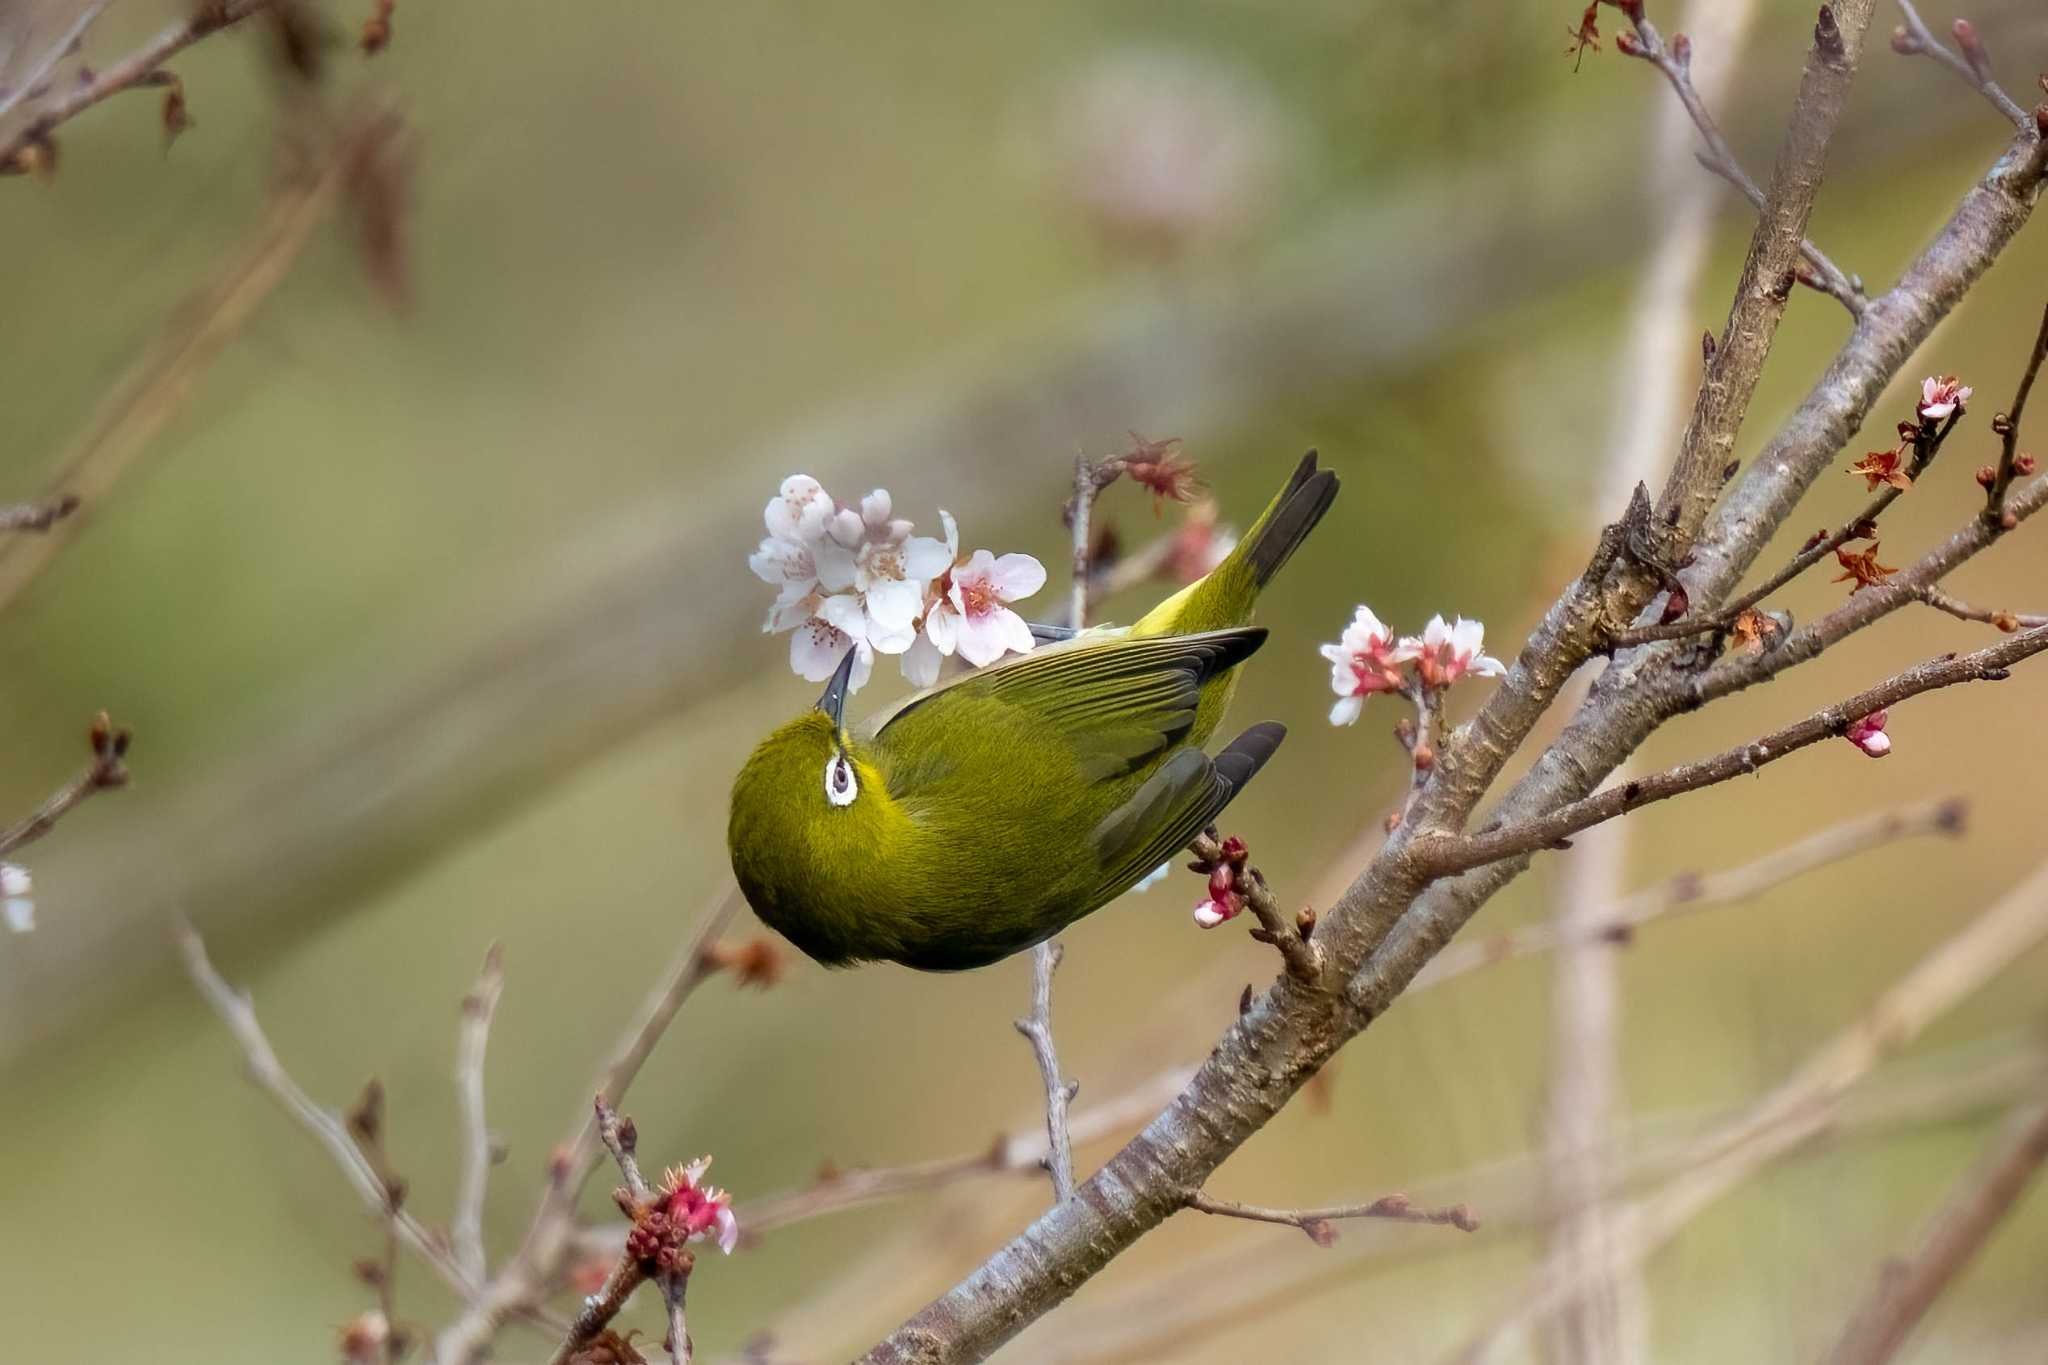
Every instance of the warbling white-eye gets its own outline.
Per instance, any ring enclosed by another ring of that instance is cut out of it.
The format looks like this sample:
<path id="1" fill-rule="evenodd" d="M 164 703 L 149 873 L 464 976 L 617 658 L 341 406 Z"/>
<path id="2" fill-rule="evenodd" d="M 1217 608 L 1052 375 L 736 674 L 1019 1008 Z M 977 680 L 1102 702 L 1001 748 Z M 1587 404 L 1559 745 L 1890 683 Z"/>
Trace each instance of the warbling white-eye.
<path id="1" fill-rule="evenodd" d="M 927 970 L 971 969 L 1037 944 L 1119 895 L 1186 846 L 1258 772 L 1285 736 L 1279 723 L 1256 723 L 1212 757 L 1201 748 L 1221 719 L 1235 685 L 1235 669 L 1264 643 L 1266 631 L 1247 626 L 1257 596 L 1329 508 L 1339 483 L 1309 452 L 1284 488 L 1221 564 L 1123 630 L 1098 629 L 1007 659 L 913 695 L 857 732 L 843 718 L 853 657 L 850 651 L 814 709 L 774 731 L 756 749 L 735 781 L 727 833 L 738 884 L 761 919 L 822 964 L 888 960 Z"/>

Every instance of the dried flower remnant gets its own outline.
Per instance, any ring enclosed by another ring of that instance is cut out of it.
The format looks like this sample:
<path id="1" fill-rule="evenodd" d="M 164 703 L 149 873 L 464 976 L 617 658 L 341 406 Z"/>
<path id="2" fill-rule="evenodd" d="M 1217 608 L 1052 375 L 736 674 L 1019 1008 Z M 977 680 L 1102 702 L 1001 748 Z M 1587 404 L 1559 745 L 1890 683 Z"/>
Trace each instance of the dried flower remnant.
<path id="1" fill-rule="evenodd" d="M 738 1228 L 728 1193 L 702 1181 L 712 1159 L 707 1155 L 685 1166 L 668 1168 L 657 1192 L 657 1203 L 638 1220 L 628 1236 L 628 1251 L 661 1274 L 682 1269 L 683 1245 L 715 1235 L 720 1251 L 729 1255 L 738 1241 Z"/>
<path id="2" fill-rule="evenodd" d="M 381 53 L 389 45 L 392 35 L 395 0 L 376 0 L 371 14 L 363 23 L 359 39 L 360 50 L 368 57 Z"/>
<path id="3" fill-rule="evenodd" d="M 1852 723 L 1843 734 L 1845 738 L 1867 756 L 1881 759 L 1890 753 L 1892 746 L 1891 740 L 1885 729 L 1888 718 L 1886 711 L 1881 710 L 1865 716 Z"/>
<path id="4" fill-rule="evenodd" d="M 765 935 L 758 935 L 739 944 L 715 943 L 707 945 L 702 952 L 703 964 L 710 969 L 730 972 L 738 986 L 768 989 L 779 983 L 787 972 L 788 956 L 779 945 Z"/>
<path id="5" fill-rule="evenodd" d="M 1132 431 L 1133 446 L 1121 459 L 1123 473 L 1153 493 L 1155 515 L 1162 514 L 1166 502 L 1191 503 L 1202 490 L 1195 463 L 1180 453 L 1181 439 L 1176 437 L 1154 441 Z"/>
<path id="6" fill-rule="evenodd" d="M 1735 646 L 1753 654 L 1761 653 L 1765 649 L 1767 641 L 1779 633 L 1781 627 L 1771 617 L 1753 607 L 1744 609 L 1736 618 L 1730 629 L 1730 637 Z"/>
<path id="7" fill-rule="evenodd" d="M 1601 0 L 1589 0 L 1576 27 L 1568 30 L 1568 45 L 1564 53 L 1574 57 L 1574 72 L 1579 71 L 1586 50 L 1600 51 L 1600 37 L 1597 25 L 1597 13 Z M 1621 39 L 1628 39 L 1629 35 L 1623 34 L 1616 45 L 1627 51 Z"/>
<path id="8" fill-rule="evenodd" d="M 1836 582 L 1853 581 L 1852 592 L 1880 584 L 1896 572 L 1896 566 L 1885 566 L 1877 561 L 1878 543 L 1873 541 L 1867 549 L 1858 553 L 1852 553 L 1845 548 L 1839 548 L 1834 552 L 1844 572 L 1831 581 Z"/>
<path id="9" fill-rule="evenodd" d="M 1912 479 L 1905 469 L 1901 449 L 1891 450 L 1870 452 L 1847 470 L 1850 474 L 1864 476 L 1867 492 L 1886 485 L 1904 492 L 1912 486 Z"/>
<path id="10" fill-rule="evenodd" d="M 378 1365 L 386 1359 L 392 1336 L 390 1323 L 383 1312 L 369 1309 L 351 1319 L 340 1329 L 337 1345 L 341 1360 L 348 1365 Z"/>

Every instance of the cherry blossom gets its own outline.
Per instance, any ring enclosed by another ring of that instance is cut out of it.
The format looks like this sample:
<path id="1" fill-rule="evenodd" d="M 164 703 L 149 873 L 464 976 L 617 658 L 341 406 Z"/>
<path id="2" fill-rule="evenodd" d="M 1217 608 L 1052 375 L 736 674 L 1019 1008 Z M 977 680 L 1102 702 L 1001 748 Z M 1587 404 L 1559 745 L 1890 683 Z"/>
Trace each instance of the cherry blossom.
<path id="1" fill-rule="evenodd" d="M 712 1158 L 705 1156 L 686 1166 L 666 1170 L 660 1191 L 670 1226 L 685 1241 L 700 1240 L 715 1231 L 717 1243 L 723 1253 L 730 1254 L 737 1243 L 738 1229 L 729 1193 L 702 1182 Z"/>
<path id="2" fill-rule="evenodd" d="M 1459 617 L 1453 626 L 1439 614 L 1431 617 L 1421 638 L 1407 637 L 1400 642 L 1401 657 L 1415 659 L 1423 683 L 1430 688 L 1448 687 L 1467 674 L 1490 677 L 1505 674 L 1506 668 L 1500 661 L 1482 653 L 1484 626 L 1480 621 Z"/>
<path id="3" fill-rule="evenodd" d="M 976 551 L 966 562 L 953 567 L 948 594 L 926 615 L 925 631 L 941 654 L 957 653 L 976 668 L 993 662 L 1007 652 L 1029 653 L 1035 643 L 1027 623 L 1008 604 L 1035 594 L 1046 582 L 1045 569 L 1033 556 L 1009 553 L 998 558 L 985 549 Z"/>
<path id="4" fill-rule="evenodd" d="M 1412 655 L 1401 653 L 1393 632 L 1366 605 L 1359 605 L 1338 643 L 1321 645 L 1318 652 L 1332 664 L 1331 686 L 1339 698 L 1328 716 L 1332 725 L 1350 725 L 1359 718 L 1365 698 L 1374 693 L 1402 691 L 1406 685 L 1398 666 Z"/>
<path id="5" fill-rule="evenodd" d="M 1885 728 L 1888 719 L 1886 710 L 1879 710 L 1852 723 L 1845 732 L 1845 738 L 1870 758 L 1882 758 L 1890 753 L 1892 745 Z"/>
<path id="6" fill-rule="evenodd" d="M 899 655 L 905 677 L 922 687 L 936 681 L 944 658 L 956 652 L 976 666 L 1033 645 L 1027 626 L 1008 606 L 1044 585 L 1044 567 L 1027 555 L 992 556 L 985 550 L 961 566 L 957 524 L 942 510 L 945 539 L 914 535 L 913 523 L 897 516 L 888 490 L 874 489 L 853 506 L 837 502 L 814 478 L 799 474 L 786 478 L 763 512 L 767 535 L 748 559 L 750 571 L 777 591 L 762 625 L 765 633 L 791 632 L 791 670 L 812 681 L 825 681 L 850 649 L 859 655 L 849 685 L 856 690 L 870 678 L 875 654 Z"/>
<path id="7" fill-rule="evenodd" d="M 1240 915 L 1244 908 L 1240 899 L 1233 894 L 1227 894 L 1220 898 L 1208 897 L 1194 908 L 1193 917 L 1196 924 L 1204 929 L 1217 927 Z"/>
<path id="8" fill-rule="evenodd" d="M 1926 421 L 1941 421 L 1963 408 L 1972 395 L 1973 389 L 1960 383 L 1956 376 L 1929 377 L 1923 380 L 1921 400 L 1917 407 L 1918 415 Z"/>

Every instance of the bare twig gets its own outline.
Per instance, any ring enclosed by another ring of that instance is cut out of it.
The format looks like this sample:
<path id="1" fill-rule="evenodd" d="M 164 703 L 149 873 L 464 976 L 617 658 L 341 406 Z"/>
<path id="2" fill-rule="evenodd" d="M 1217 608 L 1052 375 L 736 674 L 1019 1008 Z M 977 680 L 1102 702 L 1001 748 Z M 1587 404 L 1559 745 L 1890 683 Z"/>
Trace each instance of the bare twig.
<path id="1" fill-rule="evenodd" d="M 1851 723 L 1921 693 L 1966 682 L 2003 680 L 2012 665 L 2048 649 L 2048 628 L 2035 628 L 1973 653 L 1931 660 L 1796 723 L 1715 756 L 1628 781 L 1539 817 L 1467 836 L 1441 836 L 1417 848 L 1418 857 L 1437 875 L 1450 875 L 1490 862 L 1551 847 L 1577 832 L 1645 805 L 1746 775 L 1797 750 L 1842 734 Z"/>
<path id="2" fill-rule="evenodd" d="M 1830 827 L 1741 866 L 1710 875 L 1686 873 L 1596 911 L 1569 929 L 1559 924 L 1539 924 L 1490 937 L 1457 941 L 1436 957 L 1412 982 L 1410 992 L 1444 983 L 1479 968 L 1553 950 L 1572 942 L 1628 944 L 1642 927 L 1656 921 L 1750 900 L 1800 875 L 1902 839 L 1938 834 L 1954 837 L 1962 832 L 1966 813 L 1965 802 L 1950 798 L 1865 816 Z"/>
<path id="3" fill-rule="evenodd" d="M 59 40 L 48 49 L 24 75 L 20 84 L 10 89 L 0 90 L 0 118 L 4 118 L 27 97 L 39 97 L 49 90 L 49 77 L 57 65 L 79 49 L 86 34 L 112 0 L 90 0 L 80 10 L 74 22 Z"/>
<path id="4" fill-rule="evenodd" d="M 280 1063 L 246 995 L 230 986 L 209 961 L 202 938 L 188 922 L 180 919 L 173 928 L 189 975 L 240 1046 L 252 1080 L 327 1151 L 366 1206 L 381 1217 L 388 1216 L 395 1233 L 407 1247 L 436 1271 L 440 1278 L 465 1299 L 475 1293 L 478 1286 L 441 1237 L 406 1210 L 392 1208 L 386 1174 L 364 1153 L 339 1115 L 317 1104 L 302 1090 Z"/>
<path id="5" fill-rule="evenodd" d="M 1869 535 L 1880 517 L 1905 490 L 1887 485 L 1856 515 L 1831 532 L 1813 537 L 1776 573 L 1713 612 L 1691 613 L 1672 622 L 1641 625 L 1611 636 L 1608 647 L 1618 650 L 1655 642 L 1730 630 L 1740 616 L 1849 542 Z M 1914 452 L 1906 470 L 1909 480 L 1917 480 L 1933 462 L 1960 418 L 1960 410 L 1933 430 L 1923 425 L 1912 443 Z"/>
<path id="6" fill-rule="evenodd" d="M 1483 1360 L 1515 1332 L 1542 1319 L 1578 1293 L 1587 1276 L 1635 1264 L 1673 1239 L 1699 1212 L 1827 1128 L 1840 1113 L 1845 1092 L 1884 1058 L 1910 1043 L 1935 1019 L 1985 984 L 2017 956 L 2048 938 L 2048 863 L 1974 921 L 1926 956 L 1786 1079 L 1744 1113 L 1693 1143 L 1678 1174 L 1661 1188 L 1618 1209 L 1617 1234 L 1599 1263 L 1553 1268 L 1513 1299 L 1510 1307 L 1460 1354 L 1461 1360 Z"/>
<path id="7" fill-rule="evenodd" d="M 94 758 L 85 770 L 49 798 L 27 817 L 0 832 L 0 858 L 48 834 L 62 817 L 89 797 L 101 791 L 125 786 L 131 778 L 123 760 L 130 744 L 130 731 L 113 726 L 105 712 L 100 712 L 87 735 Z"/>
<path id="8" fill-rule="evenodd" d="M 361 128 L 346 131 L 321 165 L 285 180 L 272 194 L 255 229 L 226 255 L 215 278 L 191 293 L 169 316 L 162 332 L 110 390 L 84 436 L 58 460 L 52 482 L 99 506 L 115 483 L 184 406 L 204 372 L 286 278 L 316 229 L 331 214 L 343 190 L 347 145 L 369 134 Z M 49 536 L 0 542 L 0 609 L 12 603 L 77 530 L 84 518 L 56 525 Z"/>
<path id="9" fill-rule="evenodd" d="M 0 531 L 48 531 L 55 523 L 76 511 L 82 502 L 76 495 L 61 495 L 34 502 L 0 506 Z"/>
<path id="10" fill-rule="evenodd" d="M 1987 59 L 1969 21 L 1960 19 L 1955 22 L 1955 33 L 1968 55 L 1967 59 L 1944 46 L 1930 31 L 1910 0 L 1897 0 L 1904 24 L 1894 30 L 1891 41 L 1892 49 L 1901 55 L 1926 55 L 1947 66 L 1973 88 L 1979 91 L 1999 112 L 2017 127 L 2026 127 L 2028 116 L 1991 76 Z"/>
<path id="11" fill-rule="evenodd" d="M 1617 40 L 1617 50 L 1650 63 L 1665 77 L 1703 139 L 1704 149 L 1695 155 L 1702 166 L 1738 189 L 1757 212 L 1765 210 L 1766 194 L 1739 162 L 1691 79 L 1691 42 L 1681 33 L 1668 45 L 1639 5 L 1623 7 L 1635 30 L 1631 41 L 1628 34 Z M 1812 270 L 1799 272 L 1799 282 L 1837 299 L 1854 318 L 1860 316 L 1867 304 L 1860 281 L 1840 270 L 1817 246 L 1802 236 L 1798 248 Z"/>
<path id="12" fill-rule="evenodd" d="M 1829 1358 L 1830 1365 L 1881 1365 L 1891 1359 L 1936 1298 L 1965 1269 L 2014 1207 L 2048 1156 L 2048 1103 L 2036 1102 L 2013 1114 L 1976 1164 L 1956 1184 L 1908 1257 L 1891 1259 L 1882 1264 L 1875 1283 L 1854 1313 Z"/>
<path id="13" fill-rule="evenodd" d="M 2048 625 L 2048 614 L 2020 613 L 2007 610 L 1978 607 L 1961 600 L 1932 584 L 1912 585 L 1912 594 L 1921 602 L 1960 620 L 1994 625 L 2005 631 Z"/>
<path id="14" fill-rule="evenodd" d="M 1040 1071 L 1046 1095 L 1046 1127 L 1048 1142 L 1046 1165 L 1053 1182 L 1056 1203 L 1063 1204 L 1074 1196 L 1074 1179 L 1068 1109 L 1079 1085 L 1063 1079 L 1051 1030 L 1051 983 L 1064 951 L 1058 941 L 1050 940 L 1038 945 L 1034 953 L 1031 1014 L 1015 1021 L 1015 1027 L 1030 1043 Z"/>
<path id="15" fill-rule="evenodd" d="M 482 1237 L 482 1219 L 494 1149 L 486 1117 L 484 1068 L 492 1020 L 504 983 L 501 946 L 494 942 L 487 951 L 478 980 L 462 1003 L 462 1023 L 459 1037 L 456 1079 L 462 1114 L 462 1169 L 451 1227 L 453 1252 L 473 1280 L 483 1281 L 487 1268 Z"/>
<path id="16" fill-rule="evenodd" d="M 195 6 L 191 17 L 164 29 L 129 56 L 91 73 L 89 79 L 63 85 L 62 91 L 13 134 L 0 142 L 0 173 L 23 169 L 25 150 L 47 144 L 55 128 L 89 108 L 127 89 L 154 83 L 163 64 L 193 43 L 271 6 L 277 0 L 218 0 Z M 90 20 L 91 14 L 78 25 L 79 33 Z M 14 99 L 28 92 L 26 86 Z"/>
<path id="17" fill-rule="evenodd" d="M 1300 1209 L 1280 1209 L 1217 1199 L 1198 1191 L 1188 1197 L 1186 1208 L 1208 1214 L 1297 1227 L 1321 1247 L 1333 1246 L 1338 1236 L 1331 1222 L 1348 1219 L 1378 1219 L 1402 1222 L 1453 1226 L 1465 1232 L 1474 1232 L 1481 1226 L 1470 1208 L 1462 1203 L 1442 1208 L 1418 1208 L 1404 1195 L 1392 1194 L 1367 1203 Z"/>
<path id="18" fill-rule="evenodd" d="M 1997 525 L 2002 524 L 2007 493 L 2014 478 L 2020 454 L 2018 444 L 2021 420 L 2032 387 L 2048 351 L 2048 307 L 2044 307 L 2042 322 L 2010 407 L 1993 422 L 2001 437 L 2001 454 L 1992 483 L 1988 488 L 1984 515 L 1987 521 Z"/>

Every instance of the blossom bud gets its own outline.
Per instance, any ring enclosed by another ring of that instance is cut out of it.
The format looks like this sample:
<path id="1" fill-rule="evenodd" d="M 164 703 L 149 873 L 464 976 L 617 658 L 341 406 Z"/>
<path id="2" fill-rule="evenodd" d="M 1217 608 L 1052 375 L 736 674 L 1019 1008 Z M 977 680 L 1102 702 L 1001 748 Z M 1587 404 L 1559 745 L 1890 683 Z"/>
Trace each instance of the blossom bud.
<path id="1" fill-rule="evenodd" d="M 1614 41 L 1616 50 L 1620 53 L 1627 56 L 1642 56 L 1642 46 L 1632 33 L 1624 31 L 1617 34 Z"/>
<path id="2" fill-rule="evenodd" d="M 1675 35 L 1670 46 L 1671 55 L 1681 68 L 1689 68 L 1692 52 L 1692 44 L 1688 36 L 1682 32 Z"/>
<path id="3" fill-rule="evenodd" d="M 2030 476 L 2036 471 L 2037 463 L 2035 457 L 2027 453 L 2021 453 L 2015 457 L 2013 464 L 2015 472 L 2022 476 Z"/>
<path id="4" fill-rule="evenodd" d="M 1994 467 L 1987 465 L 1979 468 L 1976 473 L 1975 478 L 1978 484 L 1988 489 L 1995 484 L 1997 477 L 1997 472 Z"/>

